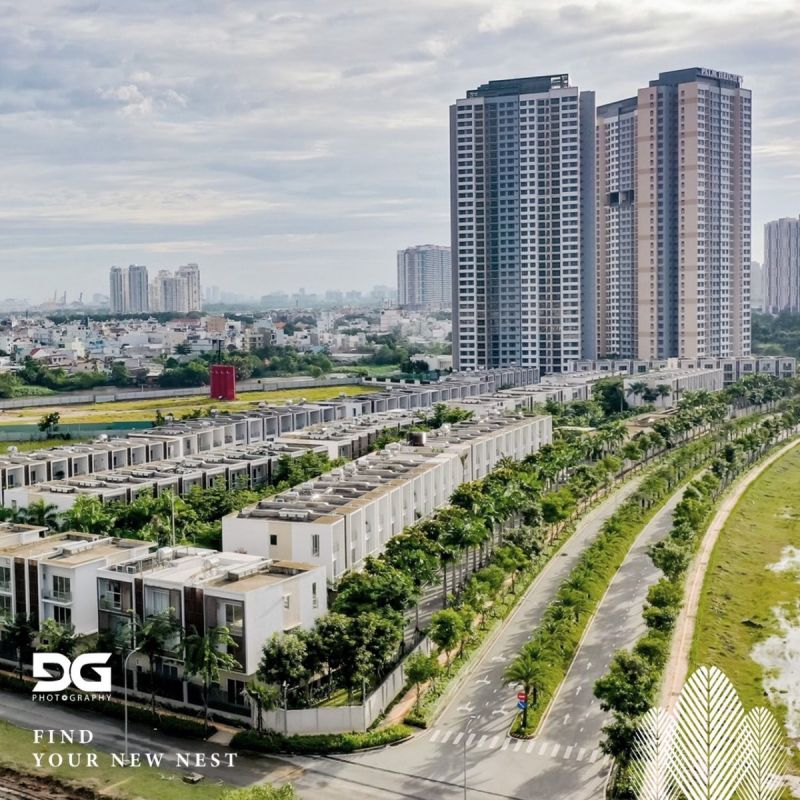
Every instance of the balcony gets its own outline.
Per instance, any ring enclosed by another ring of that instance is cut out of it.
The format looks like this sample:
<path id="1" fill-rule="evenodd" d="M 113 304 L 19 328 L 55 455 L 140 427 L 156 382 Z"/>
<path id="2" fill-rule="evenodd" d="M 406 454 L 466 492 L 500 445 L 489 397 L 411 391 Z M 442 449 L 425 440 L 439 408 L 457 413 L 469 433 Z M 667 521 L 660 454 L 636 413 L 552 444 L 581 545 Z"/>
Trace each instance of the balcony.
<path id="1" fill-rule="evenodd" d="M 62 592 L 45 589 L 43 592 L 43 599 L 47 601 L 63 604 L 70 604 L 72 601 L 72 592 Z"/>
<path id="2" fill-rule="evenodd" d="M 0 581 L 0 593 L 4 593 L 11 594 L 12 592 L 12 587 L 10 581 Z"/>
<path id="3" fill-rule="evenodd" d="M 122 612 L 122 606 L 121 601 L 117 601 L 111 598 L 103 597 L 99 597 L 99 609 L 102 610 L 120 613 Z"/>

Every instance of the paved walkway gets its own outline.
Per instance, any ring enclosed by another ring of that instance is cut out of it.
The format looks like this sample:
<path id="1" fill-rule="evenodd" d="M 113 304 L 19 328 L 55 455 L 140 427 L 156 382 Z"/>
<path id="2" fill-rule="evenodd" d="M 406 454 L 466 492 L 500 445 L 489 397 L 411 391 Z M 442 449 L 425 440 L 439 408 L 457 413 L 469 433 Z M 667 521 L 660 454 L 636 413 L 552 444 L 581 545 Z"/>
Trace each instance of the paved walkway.
<path id="1" fill-rule="evenodd" d="M 660 704 L 672 709 L 687 678 L 689 663 L 689 656 L 694 634 L 698 607 L 705 576 L 715 544 L 729 516 L 748 487 L 773 463 L 799 444 L 800 440 L 794 440 L 749 470 L 735 485 L 733 491 L 726 496 L 704 535 L 698 552 L 690 567 L 686 582 L 685 601 L 676 624 L 670 656 L 665 672 Z"/>

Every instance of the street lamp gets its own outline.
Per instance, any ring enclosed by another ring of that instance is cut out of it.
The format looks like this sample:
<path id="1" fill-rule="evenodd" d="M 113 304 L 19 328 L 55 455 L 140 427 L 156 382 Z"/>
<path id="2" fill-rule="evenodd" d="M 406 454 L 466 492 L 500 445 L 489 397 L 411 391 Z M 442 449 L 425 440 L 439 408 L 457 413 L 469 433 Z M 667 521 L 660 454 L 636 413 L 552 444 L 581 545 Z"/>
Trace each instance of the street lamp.
<path id="1" fill-rule="evenodd" d="M 132 655 L 141 650 L 142 645 L 133 647 L 124 660 L 123 665 L 124 702 L 124 763 L 127 764 L 128 758 L 128 693 L 127 670 L 128 661 Z"/>
<path id="2" fill-rule="evenodd" d="M 469 716 L 465 727 L 463 745 L 463 794 L 464 800 L 467 800 L 467 740 L 470 728 L 472 724 L 479 716 L 474 714 Z"/>

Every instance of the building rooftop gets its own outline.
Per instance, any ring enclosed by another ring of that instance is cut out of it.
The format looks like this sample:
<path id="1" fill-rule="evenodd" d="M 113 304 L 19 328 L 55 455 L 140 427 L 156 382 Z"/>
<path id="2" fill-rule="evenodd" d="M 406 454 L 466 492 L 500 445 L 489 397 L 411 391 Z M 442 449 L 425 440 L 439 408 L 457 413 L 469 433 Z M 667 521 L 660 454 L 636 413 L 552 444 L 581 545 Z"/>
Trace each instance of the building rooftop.
<path id="1" fill-rule="evenodd" d="M 569 88 L 569 75 L 565 73 L 510 79 L 494 80 L 480 86 L 476 89 L 467 91 L 467 97 L 470 98 L 543 93 L 555 88 Z"/>

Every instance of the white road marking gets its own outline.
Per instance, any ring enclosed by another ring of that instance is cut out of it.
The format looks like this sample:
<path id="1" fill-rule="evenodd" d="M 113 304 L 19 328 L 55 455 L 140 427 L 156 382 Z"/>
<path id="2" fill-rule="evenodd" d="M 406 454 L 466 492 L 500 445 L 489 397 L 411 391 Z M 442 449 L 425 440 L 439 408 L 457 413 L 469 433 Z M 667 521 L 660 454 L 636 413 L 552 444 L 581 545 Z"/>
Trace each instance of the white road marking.
<path id="1" fill-rule="evenodd" d="M 465 746 L 470 747 L 475 737 L 475 733 L 470 733 L 465 743 Z"/>
<path id="2" fill-rule="evenodd" d="M 491 659 L 494 662 L 504 662 L 508 659 L 507 658 L 503 656 L 496 656 Z"/>
<path id="3" fill-rule="evenodd" d="M 585 748 L 580 748 L 576 757 L 578 761 L 582 761 L 586 751 Z"/>
<path id="4" fill-rule="evenodd" d="M 436 729 L 431 736 L 431 740 L 430 738 L 431 743 L 432 743 L 436 742 L 441 732 L 440 729 Z"/>
<path id="5" fill-rule="evenodd" d="M 494 735 L 489 743 L 489 747 L 493 749 L 497 746 L 496 745 L 498 737 L 496 734 L 495 737 Z"/>
<path id="6" fill-rule="evenodd" d="M 449 739 L 453 732 L 452 730 L 447 730 L 444 735 L 442 739 L 442 743 L 446 743 L 448 739 Z"/>
<path id="7" fill-rule="evenodd" d="M 583 686 L 578 686 L 578 687 L 575 694 L 576 694 L 576 696 L 580 694 L 582 687 Z"/>
<path id="8" fill-rule="evenodd" d="M 586 669 L 587 671 L 591 666 L 592 662 L 590 660 L 587 664 Z"/>
<path id="9" fill-rule="evenodd" d="M 574 748 L 574 746 L 568 746 L 563 755 L 563 759 L 568 759 L 570 756 Z"/>
<path id="10" fill-rule="evenodd" d="M 597 759 L 599 757 L 600 753 L 599 749 L 594 749 L 596 750 L 593 750 L 590 756 L 590 762 L 594 763 Z"/>
<path id="11" fill-rule="evenodd" d="M 544 755 L 546 751 L 548 746 L 548 742 L 543 742 L 540 749 L 539 754 L 540 755 Z"/>
<path id="12" fill-rule="evenodd" d="M 456 745 L 460 742 L 463 737 L 463 732 L 459 732 L 456 736 L 453 741 L 453 744 Z"/>
<path id="13" fill-rule="evenodd" d="M 534 747 L 535 743 L 532 739 L 532 741 L 530 741 L 526 749 L 526 753 L 530 754 Z"/>
<path id="14" fill-rule="evenodd" d="M 491 683 L 492 682 L 488 679 L 486 678 L 482 678 L 477 680 L 474 682 L 477 684 L 487 685 Z"/>
<path id="15" fill-rule="evenodd" d="M 555 758 L 557 755 L 560 749 L 560 745 L 555 743 L 551 752 L 551 757 Z"/>
<path id="16" fill-rule="evenodd" d="M 501 748 L 501 751 L 505 751 L 508 747 L 510 742 L 510 738 L 506 737 L 503 744 Z"/>
<path id="17" fill-rule="evenodd" d="M 481 747 L 484 743 L 487 737 L 486 735 L 481 735 L 481 736 L 477 744 L 477 747 Z"/>
<path id="18" fill-rule="evenodd" d="M 467 712 L 471 713 L 475 708 L 476 707 L 472 704 L 467 704 L 463 706 L 459 706 L 457 710 L 460 712 Z"/>
<path id="19" fill-rule="evenodd" d="M 562 724 L 567 724 L 567 723 L 569 719 L 570 715 L 568 712 L 565 716 Z"/>
<path id="20" fill-rule="evenodd" d="M 521 739 L 517 739 L 514 748 L 514 752 L 518 752 L 522 744 L 522 740 Z"/>
<path id="21" fill-rule="evenodd" d="M 501 709 L 494 709 L 491 713 L 492 715 L 496 715 L 500 714 L 501 715 L 505 713 L 505 711 L 502 707 Z"/>

